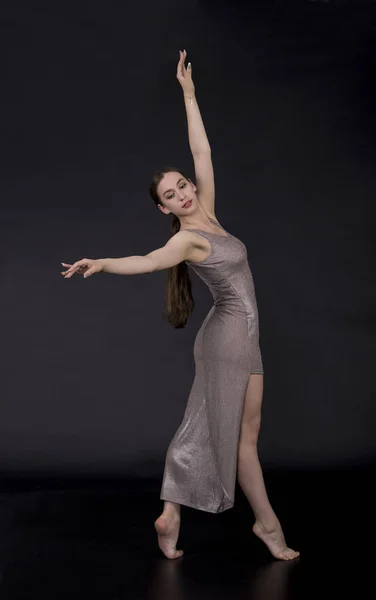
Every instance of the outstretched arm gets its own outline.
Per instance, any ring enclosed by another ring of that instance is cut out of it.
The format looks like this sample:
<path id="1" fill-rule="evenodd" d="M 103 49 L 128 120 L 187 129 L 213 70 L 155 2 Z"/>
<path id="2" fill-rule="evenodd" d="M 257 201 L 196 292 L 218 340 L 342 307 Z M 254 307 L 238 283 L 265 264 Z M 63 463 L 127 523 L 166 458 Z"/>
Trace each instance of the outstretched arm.
<path id="1" fill-rule="evenodd" d="M 194 162 L 195 170 L 195 176 L 199 200 L 208 213 L 215 218 L 215 192 L 214 173 L 211 156 L 211 150 L 195 94 L 195 88 L 192 78 L 192 67 L 190 62 L 185 68 L 186 51 L 180 53 L 180 58 L 177 69 L 177 78 L 183 90 L 188 126 L 188 131 L 189 143 Z"/>
<path id="2" fill-rule="evenodd" d="M 185 260 L 189 260 L 194 246 L 190 232 L 182 231 L 171 237 L 164 246 L 153 251 L 146 255 L 136 256 L 138 255 L 120 258 L 89 259 L 85 258 L 72 264 L 62 263 L 62 265 L 68 269 L 60 273 L 66 278 L 70 278 L 75 273 L 82 274 L 86 278 L 96 273 L 101 271 L 114 274 L 125 275 L 131 275 L 149 273 L 160 270 L 167 269 L 176 265 Z"/>

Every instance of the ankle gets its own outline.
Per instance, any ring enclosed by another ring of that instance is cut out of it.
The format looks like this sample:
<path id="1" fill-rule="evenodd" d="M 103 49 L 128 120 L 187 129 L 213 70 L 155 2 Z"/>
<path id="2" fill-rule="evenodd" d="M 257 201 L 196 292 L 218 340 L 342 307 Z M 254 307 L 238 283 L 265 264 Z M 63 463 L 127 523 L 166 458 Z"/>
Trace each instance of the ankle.
<path id="1" fill-rule="evenodd" d="M 162 515 L 163 516 L 167 518 L 180 518 L 180 512 L 172 510 L 163 510 Z"/>
<path id="2" fill-rule="evenodd" d="M 170 503 L 165 503 L 164 510 L 163 508 L 162 516 L 168 519 L 173 519 L 174 521 L 179 520 L 180 520 L 180 505 L 178 504 L 172 503 L 168 502 Z"/>
<path id="3" fill-rule="evenodd" d="M 272 533 L 277 530 L 280 524 L 278 519 L 275 515 L 275 517 L 271 517 L 256 519 L 254 526 L 255 527 L 265 533 Z"/>

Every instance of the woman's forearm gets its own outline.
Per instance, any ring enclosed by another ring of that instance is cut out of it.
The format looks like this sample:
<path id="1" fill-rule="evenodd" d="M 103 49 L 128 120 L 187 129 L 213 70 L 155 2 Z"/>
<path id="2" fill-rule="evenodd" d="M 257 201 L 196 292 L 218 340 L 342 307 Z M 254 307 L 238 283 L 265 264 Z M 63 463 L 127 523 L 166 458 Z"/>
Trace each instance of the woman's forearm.
<path id="1" fill-rule="evenodd" d="M 187 116 L 189 144 L 192 154 L 198 154 L 206 152 L 210 152 L 211 149 L 209 143 L 199 108 L 195 94 L 195 93 L 189 96 L 184 94 L 184 98 Z"/>
<path id="2" fill-rule="evenodd" d="M 118 258 L 111 258 L 99 259 L 102 267 L 103 272 L 122 275 L 132 275 L 146 273 L 150 273 L 152 270 L 152 265 L 150 259 L 146 256 L 128 256 L 130 257 Z"/>

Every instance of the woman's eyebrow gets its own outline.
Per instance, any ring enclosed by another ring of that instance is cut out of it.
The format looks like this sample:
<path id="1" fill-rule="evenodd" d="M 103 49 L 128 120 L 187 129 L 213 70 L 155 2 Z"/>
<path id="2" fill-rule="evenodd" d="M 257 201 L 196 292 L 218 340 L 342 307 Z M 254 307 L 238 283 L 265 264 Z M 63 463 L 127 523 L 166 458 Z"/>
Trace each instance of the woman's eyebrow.
<path id="1" fill-rule="evenodd" d="M 172 189 L 168 189 L 170 190 L 166 190 L 163 195 L 164 195 L 168 192 L 173 191 Z M 181 178 L 177 181 L 176 185 L 178 185 L 179 182 L 185 178 Z"/>

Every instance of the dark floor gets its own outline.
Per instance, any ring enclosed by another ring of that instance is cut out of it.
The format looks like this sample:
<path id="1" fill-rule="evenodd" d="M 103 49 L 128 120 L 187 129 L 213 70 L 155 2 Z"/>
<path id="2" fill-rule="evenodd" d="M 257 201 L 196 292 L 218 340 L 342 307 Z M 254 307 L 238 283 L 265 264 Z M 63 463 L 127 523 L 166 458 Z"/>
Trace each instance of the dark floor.
<path id="1" fill-rule="evenodd" d="M 239 488 L 234 509 L 217 516 L 183 507 L 180 545 L 186 554 L 176 561 L 169 561 L 162 556 L 156 543 L 153 522 L 160 512 L 159 490 L 160 482 L 137 480 L 74 480 L 0 479 L 0 600 L 35 599 L 76 599 L 136 600 L 147 599 L 174 600 L 239 599 L 270 600 L 342 597 L 345 592 L 359 598 L 375 596 L 372 581 L 374 574 L 374 496 L 372 491 L 376 469 L 358 469 L 323 473 L 265 473 L 269 495 L 284 527 L 289 545 L 301 551 L 301 558 L 289 563 L 274 560 L 263 545 L 252 533 L 253 516 Z M 365 547 L 371 541 L 371 550 Z"/>

